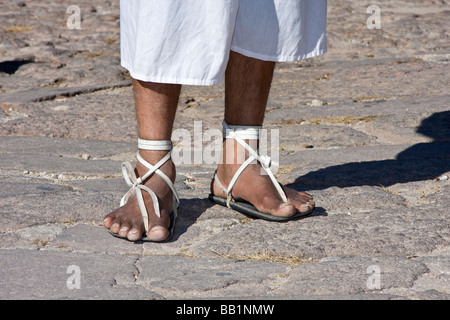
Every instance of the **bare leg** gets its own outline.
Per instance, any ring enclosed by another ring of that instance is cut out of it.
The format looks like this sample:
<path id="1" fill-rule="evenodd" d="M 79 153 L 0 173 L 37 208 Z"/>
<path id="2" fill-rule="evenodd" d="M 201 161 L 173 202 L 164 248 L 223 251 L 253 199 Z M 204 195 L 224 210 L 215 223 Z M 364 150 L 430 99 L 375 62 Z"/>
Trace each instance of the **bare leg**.
<path id="1" fill-rule="evenodd" d="M 230 125 L 258 126 L 262 125 L 271 84 L 275 63 L 250 58 L 237 53 L 231 52 L 225 76 L 225 120 Z M 257 164 L 252 164 L 245 169 L 233 188 L 232 194 L 235 199 L 243 199 L 253 204 L 259 211 L 285 217 L 292 215 L 297 211 L 306 212 L 312 210 L 314 203 L 310 195 L 284 187 L 288 200 L 287 204 L 283 202 L 268 176 L 261 174 L 261 167 Z M 217 174 L 220 180 L 227 186 L 240 165 L 236 160 L 241 146 L 232 139 L 225 139 L 223 147 L 223 163 L 218 166 Z M 212 188 L 215 195 L 225 196 L 217 184 L 213 183 Z M 234 163 L 230 163 L 230 156 L 226 157 L 231 151 L 235 159 Z M 252 147 L 256 147 L 256 141 L 248 141 Z"/>
<path id="2" fill-rule="evenodd" d="M 180 85 L 160 84 L 133 80 L 133 88 L 135 97 L 136 113 L 138 128 L 138 134 L 141 139 L 152 140 L 170 140 L 181 87 Z M 172 192 L 165 182 L 157 175 L 152 175 L 144 184 L 158 195 L 161 213 L 161 219 L 154 212 L 150 196 L 144 192 L 144 199 L 149 215 L 149 230 L 146 236 L 155 241 L 161 241 L 168 237 L 169 233 L 168 228 L 170 224 L 168 213 L 172 205 Z M 144 231 L 144 226 L 136 197 L 132 196 L 125 205 L 106 215 L 103 222 L 105 227 L 116 233 L 133 241 L 140 240 Z M 151 164 L 155 164 L 166 155 L 167 151 L 157 151 L 139 150 L 141 156 Z M 160 168 L 173 182 L 176 174 L 174 163 L 170 159 Z M 143 175 L 149 170 L 138 162 L 136 168 L 137 176 Z"/>

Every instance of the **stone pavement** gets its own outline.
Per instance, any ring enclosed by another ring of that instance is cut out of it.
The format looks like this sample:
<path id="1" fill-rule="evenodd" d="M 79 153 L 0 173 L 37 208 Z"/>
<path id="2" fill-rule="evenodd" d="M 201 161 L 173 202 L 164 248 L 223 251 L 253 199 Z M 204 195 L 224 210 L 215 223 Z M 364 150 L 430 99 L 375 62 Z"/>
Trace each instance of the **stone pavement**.
<path id="1" fill-rule="evenodd" d="M 127 188 L 120 172 L 121 161 L 134 159 L 137 139 L 133 100 L 129 76 L 120 66 L 118 1 L 72 1 L 81 9 L 81 29 L 69 29 L 66 24 L 72 13 L 66 13 L 69 1 L 24 1 L 2 0 L 0 8 L 0 299 L 437 299 L 450 299 L 450 181 L 436 178 L 450 173 L 450 6 L 447 0 L 397 1 L 329 1 L 328 26 L 328 53 L 321 57 L 277 66 L 264 127 L 279 130 L 279 181 L 310 193 L 316 198 L 317 208 L 311 216 L 286 223 L 274 223 L 251 219 L 210 202 L 207 198 L 214 165 L 179 164 L 176 184 L 182 200 L 174 239 L 167 244 L 132 243 L 112 237 L 101 225 L 103 216 L 115 208 Z M 175 128 L 194 134 L 194 121 L 201 121 L 202 130 L 221 129 L 224 95 L 223 84 L 211 87 L 183 87 Z M 368 29 L 366 8 L 377 3 L 381 10 L 381 29 Z M 211 141 L 203 141 L 203 148 Z"/>

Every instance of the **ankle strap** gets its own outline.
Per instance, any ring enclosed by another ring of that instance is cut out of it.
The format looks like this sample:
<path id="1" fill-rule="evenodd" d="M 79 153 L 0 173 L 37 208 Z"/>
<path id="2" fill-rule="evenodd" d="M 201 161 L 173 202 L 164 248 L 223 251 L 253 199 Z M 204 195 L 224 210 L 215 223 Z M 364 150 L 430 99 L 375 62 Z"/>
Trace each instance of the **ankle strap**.
<path id="1" fill-rule="evenodd" d="M 136 156 L 138 161 L 150 170 L 147 173 L 138 179 L 138 183 L 142 183 L 162 166 L 165 162 L 169 160 L 171 156 L 172 144 L 172 140 L 147 140 L 138 138 L 138 148 L 143 150 L 158 151 L 162 150 L 163 151 L 169 151 L 159 162 L 154 165 L 152 165 L 142 158 L 139 151 Z M 170 182 L 170 179 L 165 182 Z"/>
<path id="2" fill-rule="evenodd" d="M 223 137 L 228 138 L 234 138 L 238 137 L 245 140 L 248 139 L 254 139 L 258 140 L 259 138 L 260 131 L 262 128 L 262 126 L 244 126 L 228 125 L 225 120 L 224 120 L 222 124 L 223 126 Z"/>
<path id="3" fill-rule="evenodd" d="M 170 140 L 146 140 L 138 138 L 138 147 L 139 149 L 155 151 L 166 150 L 168 151 L 172 149 L 172 141 Z"/>

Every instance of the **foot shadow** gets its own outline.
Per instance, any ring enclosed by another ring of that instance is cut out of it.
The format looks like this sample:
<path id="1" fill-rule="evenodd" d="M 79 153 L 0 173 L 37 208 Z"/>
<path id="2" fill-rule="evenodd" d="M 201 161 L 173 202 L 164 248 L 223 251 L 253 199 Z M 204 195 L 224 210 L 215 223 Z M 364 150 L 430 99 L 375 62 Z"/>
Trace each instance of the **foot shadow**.
<path id="1" fill-rule="evenodd" d="M 195 223 L 201 215 L 205 212 L 211 207 L 216 205 L 206 197 L 204 198 L 180 199 L 180 205 L 178 211 L 178 218 L 176 222 L 173 236 L 170 242 L 177 241 L 180 236 L 186 233 L 187 229 Z"/>
<path id="2" fill-rule="evenodd" d="M 340 165 L 332 166 L 314 171 L 302 176 L 298 177 L 290 187 L 296 188 L 300 186 L 309 190 L 321 190 L 335 186 L 341 187 L 366 186 L 390 186 L 399 183 L 403 183 L 433 179 L 450 170 L 450 111 L 435 113 L 428 118 L 424 119 L 416 131 L 433 139 L 433 141 L 428 143 L 419 143 L 401 152 L 393 159 L 377 161 L 355 162 Z"/>

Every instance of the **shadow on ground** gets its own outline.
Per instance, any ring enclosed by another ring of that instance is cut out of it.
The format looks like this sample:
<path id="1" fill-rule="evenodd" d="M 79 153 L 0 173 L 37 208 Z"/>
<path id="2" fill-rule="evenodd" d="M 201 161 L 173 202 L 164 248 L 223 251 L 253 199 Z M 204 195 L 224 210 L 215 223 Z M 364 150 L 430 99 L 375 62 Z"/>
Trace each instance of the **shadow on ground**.
<path id="1" fill-rule="evenodd" d="M 1 73 L 5 73 L 11 75 L 15 73 L 21 66 L 29 63 L 33 63 L 35 61 L 31 60 L 13 60 L 11 61 L 4 61 L 0 62 L 0 71 Z"/>
<path id="2" fill-rule="evenodd" d="M 355 162 L 324 168 L 299 177 L 295 181 L 291 187 L 296 187 L 296 185 L 306 185 L 308 190 L 320 190 L 335 186 L 342 187 L 365 186 L 388 186 L 400 183 L 433 179 L 442 174 L 450 170 L 450 111 L 435 113 L 428 118 L 424 119 L 416 131 L 433 139 L 433 141 L 428 143 L 418 143 L 398 154 L 395 159 L 377 161 Z"/>

